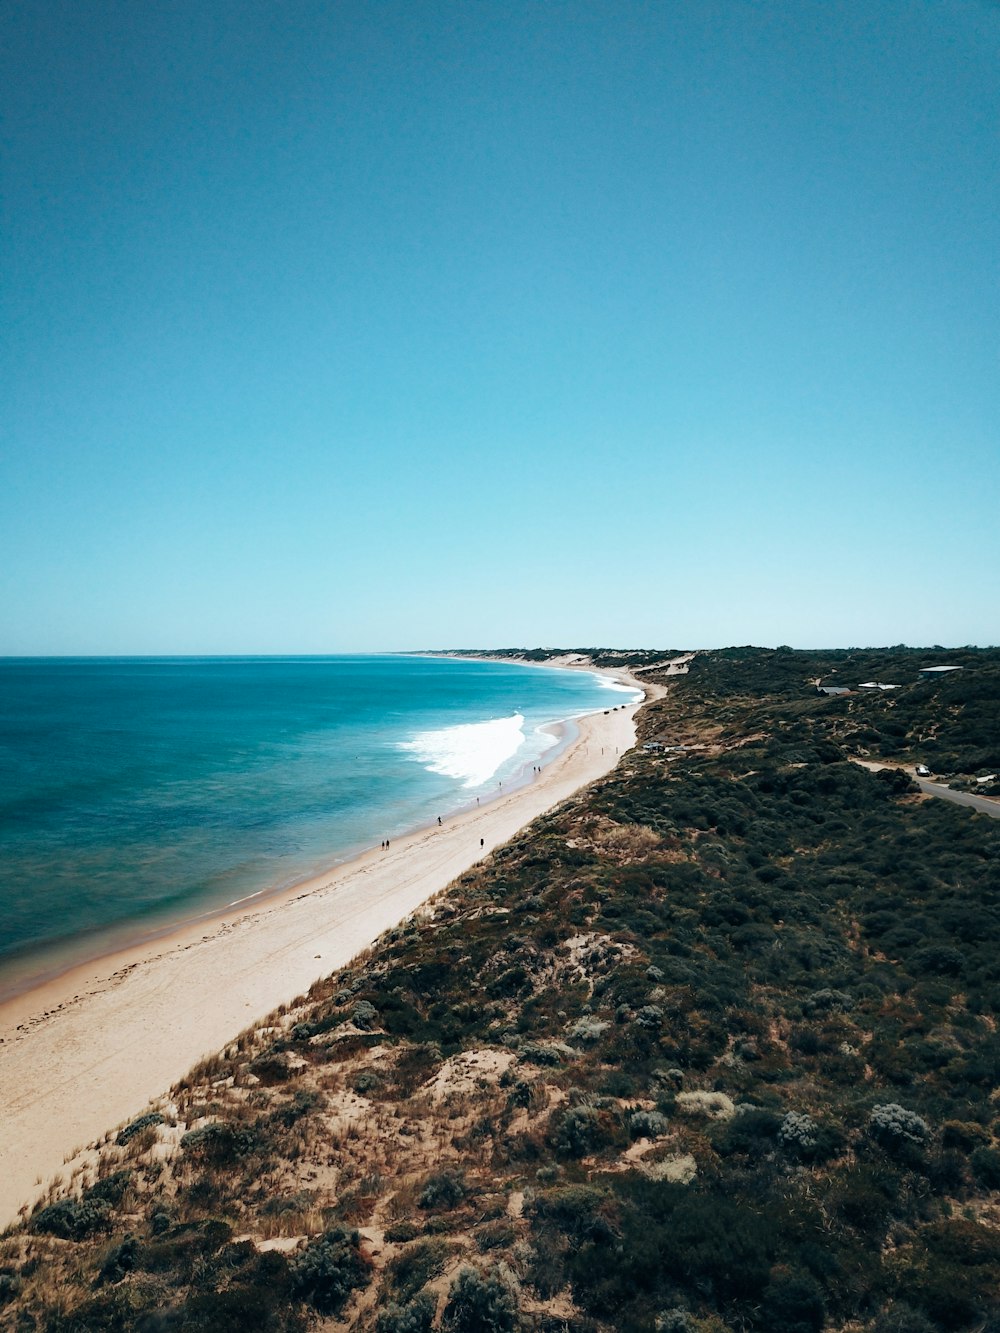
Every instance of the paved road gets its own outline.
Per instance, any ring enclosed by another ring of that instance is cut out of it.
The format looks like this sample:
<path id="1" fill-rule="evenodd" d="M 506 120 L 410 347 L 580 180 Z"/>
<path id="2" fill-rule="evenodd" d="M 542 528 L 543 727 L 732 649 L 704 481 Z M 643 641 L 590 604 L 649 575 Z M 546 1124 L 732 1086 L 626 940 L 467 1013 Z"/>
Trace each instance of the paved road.
<path id="1" fill-rule="evenodd" d="M 954 790 L 944 786 L 914 776 L 914 780 L 923 792 L 929 795 L 938 796 L 958 804 L 971 807 L 994 818 L 1000 818 L 1000 801 L 994 799 Z"/>
<path id="2" fill-rule="evenodd" d="M 917 777 L 911 766 L 886 764 L 858 759 L 852 761 L 874 773 L 886 768 L 897 767 L 903 768 L 925 794 L 942 798 L 958 804 L 970 807 L 993 818 L 1000 818 L 1000 800 L 954 790 L 940 784 Z"/>

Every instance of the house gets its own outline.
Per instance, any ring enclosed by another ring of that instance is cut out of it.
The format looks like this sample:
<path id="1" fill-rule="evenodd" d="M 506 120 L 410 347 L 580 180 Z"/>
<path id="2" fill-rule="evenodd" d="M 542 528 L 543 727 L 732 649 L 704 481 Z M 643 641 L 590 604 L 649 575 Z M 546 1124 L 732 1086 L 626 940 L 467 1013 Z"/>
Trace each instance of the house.
<path id="1" fill-rule="evenodd" d="M 818 693 L 828 696 L 835 696 L 847 694 L 851 692 L 848 687 L 832 686 L 817 686 Z"/>
<path id="2" fill-rule="evenodd" d="M 873 690 L 885 691 L 894 690 L 900 687 L 894 684 L 889 684 L 871 681 L 873 682 L 869 682 L 861 683 L 856 687 L 860 690 Z"/>
<path id="3" fill-rule="evenodd" d="M 928 677 L 956 671 L 960 671 L 964 669 L 961 665 L 937 665 L 919 668 L 919 675 Z"/>

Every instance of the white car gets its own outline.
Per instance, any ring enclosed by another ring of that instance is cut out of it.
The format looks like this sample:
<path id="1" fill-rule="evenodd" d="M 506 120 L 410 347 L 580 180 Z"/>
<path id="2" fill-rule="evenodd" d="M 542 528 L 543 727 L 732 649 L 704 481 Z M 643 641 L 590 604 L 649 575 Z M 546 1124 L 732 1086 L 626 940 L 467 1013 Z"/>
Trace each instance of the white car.
<path id="1" fill-rule="evenodd" d="M 917 777 L 926 778 L 931 775 L 930 769 L 926 766 L 922 764 L 917 764 L 915 770 Z"/>

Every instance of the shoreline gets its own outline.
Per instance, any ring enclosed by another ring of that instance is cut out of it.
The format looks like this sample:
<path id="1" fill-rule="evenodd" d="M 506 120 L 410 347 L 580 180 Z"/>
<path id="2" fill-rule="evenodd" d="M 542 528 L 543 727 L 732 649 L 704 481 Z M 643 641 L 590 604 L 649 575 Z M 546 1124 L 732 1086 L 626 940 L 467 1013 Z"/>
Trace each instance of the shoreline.
<path id="1" fill-rule="evenodd" d="M 558 747 L 540 772 L 485 802 L 450 815 L 443 824 L 420 827 L 392 842 L 388 852 L 375 847 L 291 887 L 269 891 L 71 968 L 0 1003 L 0 1227 L 16 1219 L 81 1147 L 138 1114 L 204 1058 L 338 968 L 536 818 L 612 769 L 635 740 L 635 713 L 655 692 L 626 671 L 586 668 L 636 687 L 643 698 L 570 720 L 579 734 Z"/>
<path id="2" fill-rule="evenodd" d="M 91 928 L 73 937 L 25 949 L 10 956 L 10 979 L 0 978 L 0 1034 L 2 1034 L 4 1007 L 23 997 L 59 982 L 65 976 L 101 966 L 107 961 L 153 947 L 196 928 L 209 927 L 225 917 L 257 909 L 310 885 L 375 850 L 374 846 L 355 844 L 332 856 L 290 882 L 267 884 L 231 901 L 206 904 L 170 918 L 166 912 L 143 927 L 141 918 Z M 575 741 L 571 731 L 581 718 L 594 714 L 582 714 L 554 720 L 542 726 L 556 737 L 556 744 L 542 755 L 538 763 L 543 770 Z M 399 654 L 443 659 L 508 662 L 513 659 L 445 653 Z M 582 670 L 582 664 L 568 664 L 559 658 L 542 663 L 512 662 L 516 665 Z M 509 789 L 513 791 L 538 779 L 524 767 L 514 775 Z M 436 825 L 415 823 L 394 836 L 399 840 Z M 453 808 L 445 818 L 451 819 L 473 807 L 463 803 Z M 592 675 L 610 677 L 623 674 L 604 669 L 588 667 Z M 645 692 L 648 687 L 633 679 L 631 685 Z M 486 804 L 497 798 L 492 792 L 483 798 Z"/>

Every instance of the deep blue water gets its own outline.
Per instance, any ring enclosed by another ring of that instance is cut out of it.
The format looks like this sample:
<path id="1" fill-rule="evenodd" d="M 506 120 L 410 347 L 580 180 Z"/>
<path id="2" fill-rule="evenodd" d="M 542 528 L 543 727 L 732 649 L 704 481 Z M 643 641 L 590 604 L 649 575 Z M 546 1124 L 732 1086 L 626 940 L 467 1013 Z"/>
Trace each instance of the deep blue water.
<path id="1" fill-rule="evenodd" d="M 115 936 L 134 935 L 271 888 L 296 882 L 348 855 L 462 807 L 519 779 L 553 742 L 538 726 L 621 703 L 627 698 L 585 673 L 492 663 L 405 657 L 339 657 L 331 658 L 0 660 L 0 990 L 52 961 L 61 945 L 84 955 Z"/>

